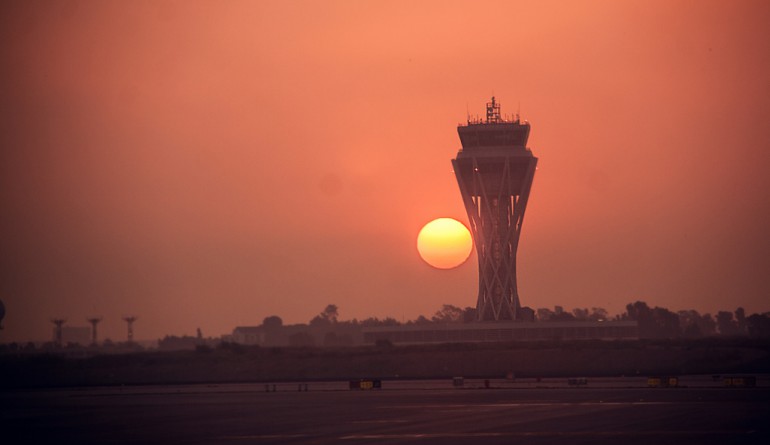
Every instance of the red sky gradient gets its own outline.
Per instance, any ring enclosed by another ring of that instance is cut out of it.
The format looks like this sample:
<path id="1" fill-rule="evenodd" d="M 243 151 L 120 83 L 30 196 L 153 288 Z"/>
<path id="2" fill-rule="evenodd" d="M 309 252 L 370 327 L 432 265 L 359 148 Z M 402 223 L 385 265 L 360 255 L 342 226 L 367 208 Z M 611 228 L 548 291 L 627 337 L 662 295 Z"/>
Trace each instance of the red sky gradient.
<path id="1" fill-rule="evenodd" d="M 533 125 L 529 145 L 539 160 L 518 255 L 521 301 L 529 307 L 603 307 L 615 314 L 637 299 L 676 310 L 693 308 L 706 313 L 742 306 L 750 313 L 770 310 L 770 6 L 766 1 L 550 1 L 442 2 L 323 1 L 246 2 L 8 1 L 0 3 L 0 140 L 0 296 L 7 310 L 0 342 L 51 339 L 51 316 L 66 316 L 70 326 L 86 326 L 86 316 L 102 315 L 101 338 L 126 339 L 121 315 L 136 314 L 135 336 L 143 340 L 185 334 L 219 335 L 277 314 L 287 323 L 306 322 L 331 302 L 339 306 L 341 319 L 391 316 L 403 320 L 432 315 L 443 303 L 475 307 L 477 284 L 476 256 L 457 269 L 442 272 L 422 262 L 414 245 L 424 223 L 444 215 L 468 223 L 450 163 L 460 146 L 455 127 L 495 94 L 505 113 L 520 112 Z"/>

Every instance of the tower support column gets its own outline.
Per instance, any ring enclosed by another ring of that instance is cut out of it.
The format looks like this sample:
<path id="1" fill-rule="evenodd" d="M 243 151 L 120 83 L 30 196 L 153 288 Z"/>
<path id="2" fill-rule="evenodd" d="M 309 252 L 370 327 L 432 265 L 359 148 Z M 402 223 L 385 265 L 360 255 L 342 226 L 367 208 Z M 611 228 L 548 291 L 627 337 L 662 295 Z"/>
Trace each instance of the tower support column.
<path id="1" fill-rule="evenodd" d="M 463 147 L 452 162 L 468 217 L 477 253 L 479 270 L 479 291 L 477 301 L 477 316 L 479 321 L 521 320 L 522 316 L 517 284 L 516 257 L 523 220 L 537 163 L 537 159 L 526 146 L 530 128 L 528 123 L 501 117 L 499 105 L 494 98 L 487 105 L 487 115 L 485 121 L 468 119 L 468 123 L 457 128 Z"/>

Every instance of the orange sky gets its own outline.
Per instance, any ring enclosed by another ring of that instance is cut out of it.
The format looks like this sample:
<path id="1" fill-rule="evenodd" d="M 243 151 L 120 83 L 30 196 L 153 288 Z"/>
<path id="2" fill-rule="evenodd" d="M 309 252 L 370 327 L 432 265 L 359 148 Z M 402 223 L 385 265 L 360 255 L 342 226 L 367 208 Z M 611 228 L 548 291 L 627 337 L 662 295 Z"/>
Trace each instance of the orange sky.
<path id="1" fill-rule="evenodd" d="M 9 1 L 0 3 L 0 87 L 2 114 L 0 121 L 0 296 L 7 311 L 0 342 L 51 338 L 51 316 L 68 316 L 70 325 L 86 325 L 85 316 L 102 315 L 101 337 L 126 338 L 122 315 L 137 314 L 136 337 L 150 339 L 169 334 L 219 335 L 276 313 L 288 323 L 308 321 L 330 303 L 339 305 L 341 319 L 392 316 L 400 320 L 434 313 L 443 304 L 475 306 L 477 279 L 475 254 L 459 269 L 444 271 L 428 267 L 418 256 L 414 241 L 423 223 L 445 215 L 468 223 L 450 163 L 460 146 L 455 126 L 464 120 L 467 108 L 478 114 L 493 93 L 506 113 L 520 112 L 533 125 L 529 145 L 539 160 L 519 249 L 519 288 L 523 306 L 604 307 L 614 314 L 636 299 L 673 309 L 769 311 L 770 195 L 770 3 L 762 1 L 441 2 L 326 1 L 240 2 Z"/>

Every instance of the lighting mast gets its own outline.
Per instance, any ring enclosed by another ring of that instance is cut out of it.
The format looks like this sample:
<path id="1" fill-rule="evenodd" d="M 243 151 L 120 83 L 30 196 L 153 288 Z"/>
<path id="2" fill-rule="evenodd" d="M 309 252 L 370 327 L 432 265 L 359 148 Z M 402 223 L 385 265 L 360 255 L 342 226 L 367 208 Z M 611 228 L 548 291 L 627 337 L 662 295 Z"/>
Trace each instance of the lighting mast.
<path id="1" fill-rule="evenodd" d="M 68 321 L 64 318 L 54 318 L 50 321 L 55 325 L 54 334 L 54 341 L 58 346 L 62 346 L 62 325 Z"/>
<path id="2" fill-rule="evenodd" d="M 133 324 L 137 319 L 137 317 L 132 315 L 133 316 L 127 316 L 123 317 L 123 319 L 127 324 L 127 341 L 130 343 L 134 342 L 133 341 Z"/>
<path id="3" fill-rule="evenodd" d="M 98 323 L 103 319 L 100 317 L 90 317 L 92 318 L 87 318 L 87 320 L 92 326 L 92 345 L 97 345 L 97 327 Z"/>

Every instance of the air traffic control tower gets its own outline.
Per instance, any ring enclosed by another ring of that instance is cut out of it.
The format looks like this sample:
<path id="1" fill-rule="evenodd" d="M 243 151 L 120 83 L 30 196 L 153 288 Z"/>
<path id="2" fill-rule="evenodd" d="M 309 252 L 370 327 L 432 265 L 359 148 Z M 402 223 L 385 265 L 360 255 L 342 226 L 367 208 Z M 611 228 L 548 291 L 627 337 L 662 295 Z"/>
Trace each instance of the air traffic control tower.
<path id="1" fill-rule="evenodd" d="M 510 119 L 501 117 L 499 104 L 493 96 L 490 102 L 486 104 L 486 116 L 485 120 L 468 118 L 467 124 L 457 126 L 462 148 L 452 162 L 462 197 L 469 219 L 478 259 L 479 273 L 479 287 L 477 305 L 477 320 L 482 321 L 513 321 L 524 319 L 517 289 L 516 256 L 523 219 L 537 163 L 537 159 L 526 146 L 530 130 L 529 122 L 520 122 L 518 115 Z"/>

